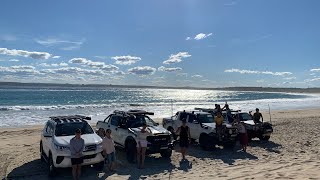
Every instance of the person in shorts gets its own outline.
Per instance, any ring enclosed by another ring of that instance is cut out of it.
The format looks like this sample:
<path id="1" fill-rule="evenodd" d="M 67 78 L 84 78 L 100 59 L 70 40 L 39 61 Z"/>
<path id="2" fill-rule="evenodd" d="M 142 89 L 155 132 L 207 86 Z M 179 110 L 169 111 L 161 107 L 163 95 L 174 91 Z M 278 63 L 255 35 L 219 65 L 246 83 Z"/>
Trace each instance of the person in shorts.
<path id="1" fill-rule="evenodd" d="M 110 171 L 115 171 L 115 163 L 116 159 L 115 154 L 115 145 L 113 140 L 111 136 L 111 130 L 109 129 L 107 129 L 105 135 L 106 133 L 106 135 L 103 140 L 103 153 L 105 157 L 108 162 L 108 167 Z"/>
<path id="2" fill-rule="evenodd" d="M 218 135 L 220 142 L 222 138 L 221 138 L 223 126 L 222 126 L 224 119 L 221 113 L 222 112 L 217 112 L 217 115 L 214 119 L 216 126 L 216 131 Z"/>
<path id="3" fill-rule="evenodd" d="M 179 145 L 181 149 L 182 159 L 183 160 L 187 159 L 185 157 L 187 150 L 187 149 L 189 146 L 190 136 L 191 138 L 190 133 L 190 129 L 186 124 L 186 119 L 182 119 L 182 126 L 181 126 L 177 129 L 176 134 L 179 134 Z"/>
<path id="4" fill-rule="evenodd" d="M 147 128 L 147 124 L 145 123 L 143 123 L 143 126 L 140 132 L 138 132 L 137 137 L 137 157 L 138 167 L 139 169 L 143 169 L 144 167 L 144 163 L 145 157 L 147 146 L 147 136 L 151 134 L 151 131 Z"/>
<path id="5" fill-rule="evenodd" d="M 81 138 L 81 131 L 80 129 L 76 129 L 75 133 L 75 137 L 73 137 L 70 141 L 71 160 L 72 168 L 72 172 L 73 178 L 74 180 L 78 180 L 81 174 L 81 165 L 83 162 L 83 154 L 84 144 L 84 139 Z"/>

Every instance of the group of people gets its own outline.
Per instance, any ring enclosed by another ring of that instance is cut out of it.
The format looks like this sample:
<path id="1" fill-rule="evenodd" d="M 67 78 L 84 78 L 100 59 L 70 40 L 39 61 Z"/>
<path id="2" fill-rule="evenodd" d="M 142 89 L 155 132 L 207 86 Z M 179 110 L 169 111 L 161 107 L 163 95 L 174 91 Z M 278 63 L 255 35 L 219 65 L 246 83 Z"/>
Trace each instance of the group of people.
<path id="1" fill-rule="evenodd" d="M 75 180 L 79 179 L 81 172 L 81 165 L 83 162 L 82 156 L 82 152 L 84 148 L 84 141 L 81 137 L 81 130 L 77 129 L 75 133 L 75 137 L 70 140 L 70 146 L 72 167 L 72 171 L 73 179 Z M 108 169 L 114 173 L 116 165 L 115 144 L 111 136 L 111 129 L 104 130 L 103 128 L 100 128 L 97 133 L 103 140 L 102 142 L 103 146 L 103 154 L 105 158 L 105 163 L 109 162 L 108 163 Z M 147 144 L 147 136 L 151 134 L 151 132 L 146 123 L 144 123 L 140 131 L 137 135 L 136 141 L 137 141 L 136 149 L 137 151 L 137 160 L 138 168 L 140 169 L 144 168 L 144 163 L 146 154 Z M 190 129 L 187 125 L 186 119 L 182 119 L 182 124 L 175 133 L 179 136 L 179 143 L 180 149 L 182 156 L 182 160 L 186 160 L 185 155 L 186 157 L 187 150 L 191 142 Z M 216 124 L 216 131 L 220 140 L 221 140 L 221 135 L 223 128 L 224 117 L 222 115 L 222 111 L 225 110 L 227 115 L 226 117 L 231 116 L 231 111 L 227 102 L 222 109 L 219 104 L 215 104 L 215 115 L 214 120 Z M 232 123 L 237 126 L 238 130 L 240 139 L 240 143 L 244 152 L 245 152 L 248 144 L 248 139 L 247 130 L 245 124 L 237 118 L 233 118 Z M 255 123 L 260 122 L 261 117 L 263 122 L 263 119 L 262 115 L 257 107 L 256 111 L 252 117 Z"/>

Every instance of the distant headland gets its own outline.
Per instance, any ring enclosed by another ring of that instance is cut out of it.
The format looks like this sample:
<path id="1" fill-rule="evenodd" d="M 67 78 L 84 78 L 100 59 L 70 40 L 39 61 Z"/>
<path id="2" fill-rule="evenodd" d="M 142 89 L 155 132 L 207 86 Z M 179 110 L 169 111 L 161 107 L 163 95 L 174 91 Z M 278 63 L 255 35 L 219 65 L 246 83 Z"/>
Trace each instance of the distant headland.
<path id="1" fill-rule="evenodd" d="M 117 88 L 142 88 L 165 89 L 179 89 L 202 90 L 214 90 L 237 91 L 251 91 L 272 92 L 276 92 L 299 93 L 320 93 L 320 88 L 290 88 L 278 87 L 280 88 L 274 87 L 226 87 L 212 88 L 196 87 L 186 86 L 182 87 L 162 86 L 154 86 L 132 85 L 124 85 L 102 84 L 74 84 L 64 83 L 66 84 L 58 83 L 31 83 L 11 82 L 0 82 L 0 88 L 8 89 L 11 88 L 21 88 L 26 89 L 31 88 L 29 89 L 40 88 L 52 88 L 61 89 L 66 88 L 71 89 L 75 88 L 77 89 L 81 88 L 86 89 L 90 89 Z"/>

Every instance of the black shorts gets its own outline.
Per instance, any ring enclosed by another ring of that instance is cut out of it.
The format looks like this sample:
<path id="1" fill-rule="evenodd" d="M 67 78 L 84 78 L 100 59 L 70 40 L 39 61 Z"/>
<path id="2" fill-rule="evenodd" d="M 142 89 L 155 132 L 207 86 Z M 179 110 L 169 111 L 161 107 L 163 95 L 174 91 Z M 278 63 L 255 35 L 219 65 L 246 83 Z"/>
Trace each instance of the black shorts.
<path id="1" fill-rule="evenodd" d="M 180 147 L 183 147 L 188 148 L 189 144 L 189 143 L 188 139 L 180 139 L 179 144 Z"/>
<path id="2" fill-rule="evenodd" d="M 83 163 L 83 158 L 71 158 L 71 164 L 74 165 L 78 165 Z"/>

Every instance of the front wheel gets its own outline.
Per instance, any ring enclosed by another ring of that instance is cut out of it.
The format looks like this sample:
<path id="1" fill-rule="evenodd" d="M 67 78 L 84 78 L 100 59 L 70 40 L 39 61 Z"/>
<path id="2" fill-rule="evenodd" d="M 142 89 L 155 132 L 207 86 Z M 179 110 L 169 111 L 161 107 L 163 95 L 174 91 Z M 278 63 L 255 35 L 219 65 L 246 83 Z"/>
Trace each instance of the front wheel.
<path id="1" fill-rule="evenodd" d="M 136 146 L 134 142 L 133 141 L 129 141 L 127 145 L 126 152 L 126 157 L 128 162 L 130 163 L 134 163 L 135 158 L 136 154 Z"/>
<path id="2" fill-rule="evenodd" d="M 170 158 L 172 154 L 172 149 L 168 149 L 170 148 L 163 150 L 160 151 L 161 156 L 164 158 Z"/>
<path id="3" fill-rule="evenodd" d="M 268 141 L 270 138 L 270 136 L 262 136 L 258 138 L 262 141 Z"/>
<path id="4" fill-rule="evenodd" d="M 208 150 L 209 146 L 208 141 L 209 139 L 207 134 L 201 134 L 199 140 L 199 144 L 202 149 L 207 150 Z"/>
<path id="5" fill-rule="evenodd" d="M 49 176 L 52 177 L 56 176 L 56 167 L 54 165 L 53 159 L 51 153 L 49 156 L 48 171 L 49 169 Z"/>
<path id="6" fill-rule="evenodd" d="M 94 168 L 99 171 L 103 170 L 104 166 L 104 161 L 101 161 L 101 162 L 94 165 Z"/>

